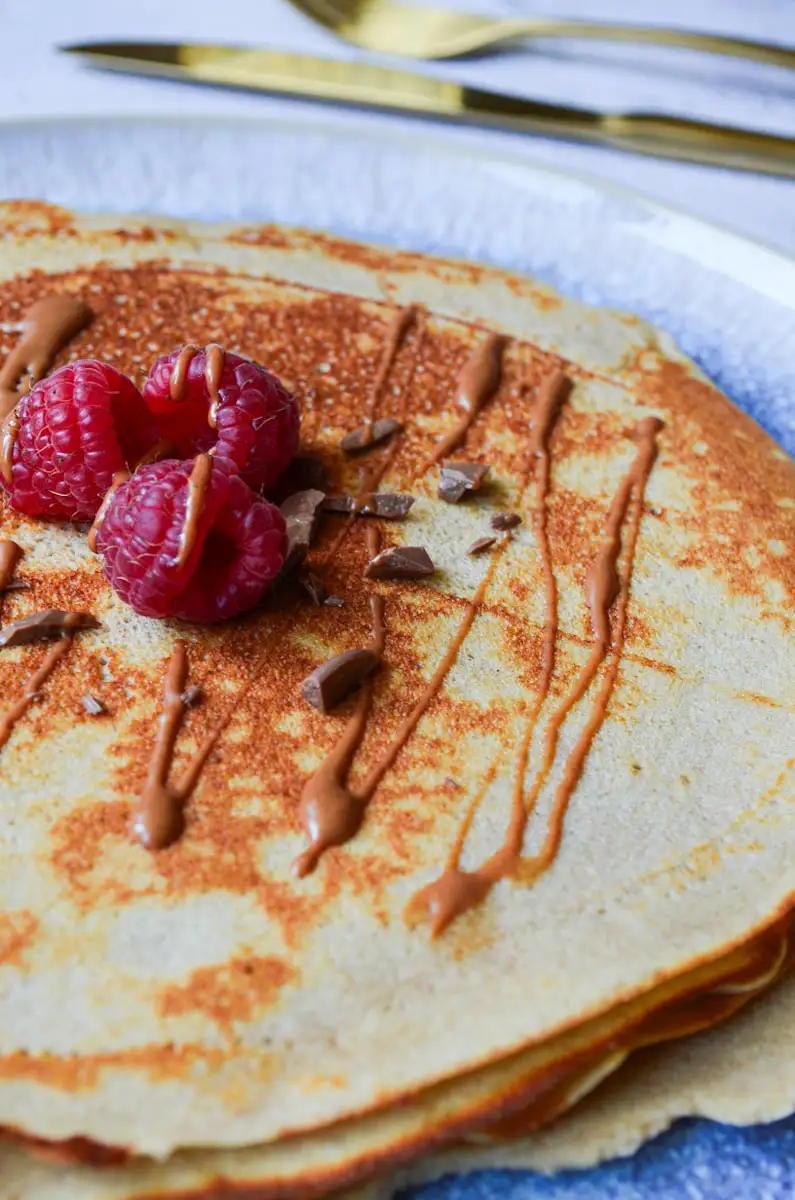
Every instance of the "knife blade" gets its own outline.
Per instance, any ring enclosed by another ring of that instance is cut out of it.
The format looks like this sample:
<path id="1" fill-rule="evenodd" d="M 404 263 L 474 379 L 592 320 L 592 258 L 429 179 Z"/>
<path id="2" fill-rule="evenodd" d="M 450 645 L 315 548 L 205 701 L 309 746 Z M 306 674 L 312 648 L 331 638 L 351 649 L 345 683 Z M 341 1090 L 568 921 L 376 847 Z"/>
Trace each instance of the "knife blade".
<path id="1" fill-rule="evenodd" d="M 795 178 L 795 138 L 655 113 L 637 112 L 604 112 L 537 101 L 470 87 L 453 81 L 369 64 L 257 48 L 195 43 L 133 42 L 85 42 L 61 47 L 64 52 L 81 56 L 92 66 L 124 72 L 261 91 L 267 93 L 483 125 L 549 137 L 588 142 L 637 153 Z"/>

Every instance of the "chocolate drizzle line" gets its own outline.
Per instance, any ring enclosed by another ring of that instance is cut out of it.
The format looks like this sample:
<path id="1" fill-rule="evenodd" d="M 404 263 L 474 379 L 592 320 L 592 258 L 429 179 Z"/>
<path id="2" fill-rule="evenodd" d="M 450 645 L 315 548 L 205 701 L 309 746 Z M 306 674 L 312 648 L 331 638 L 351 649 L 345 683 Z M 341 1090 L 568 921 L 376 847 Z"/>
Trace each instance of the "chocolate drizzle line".
<path id="1" fill-rule="evenodd" d="M 437 936 L 458 916 L 482 901 L 497 881 L 511 876 L 530 886 L 552 865 L 559 849 L 566 811 L 593 741 L 603 723 L 621 661 L 634 556 L 640 524 L 645 487 L 657 454 L 656 436 L 663 424 L 656 418 L 641 420 L 634 434 L 639 444 L 636 456 L 611 503 L 605 522 L 605 536 L 588 573 L 586 592 L 595 636 L 591 653 L 572 689 L 552 716 L 547 729 L 542 764 L 526 801 L 523 784 L 531 735 L 541 707 L 538 697 L 520 748 L 510 822 L 502 846 L 476 871 L 463 871 L 458 864 L 464 838 L 459 835 L 443 875 L 411 898 L 408 915 L 425 908 L 430 918 L 432 936 Z M 611 632 L 613 637 L 612 656 L 589 717 L 567 761 L 551 807 L 543 843 L 536 856 L 521 858 L 526 825 L 553 763 L 561 727 L 572 708 L 585 695 L 610 650 Z M 551 651 L 547 650 L 550 624 L 548 608 L 540 696 L 548 694 L 554 660 L 554 632 Z M 615 567 L 621 550 L 622 532 L 633 496 L 635 504 L 627 535 L 625 579 L 622 587 Z M 548 566 L 548 607 L 554 586 L 547 538 L 544 533 L 545 561 Z M 611 627 L 610 608 L 617 599 L 615 626 Z M 542 467 L 541 482 L 548 477 L 548 462 Z"/>
<path id="2" fill-rule="evenodd" d="M 427 469 L 444 459 L 463 442 L 471 426 L 483 407 L 499 388 L 501 376 L 502 354 L 506 339 L 491 332 L 480 342 L 464 365 L 459 377 L 453 402 L 463 413 L 455 426 L 435 447 L 425 464 Z"/>
<path id="3" fill-rule="evenodd" d="M 13 408 L 5 417 L 0 428 L 0 473 L 5 481 L 10 487 L 13 481 L 13 451 L 19 432 L 19 416 L 16 408 Z"/>
<path id="4" fill-rule="evenodd" d="M 519 877 L 526 883 L 533 883 L 553 862 L 560 844 L 567 807 L 579 779 L 592 743 L 605 719 L 623 652 L 629 594 L 646 484 L 657 456 L 657 435 L 664 425 L 658 418 L 650 417 L 640 421 L 635 431 L 638 448 L 636 456 L 609 509 L 605 523 L 605 539 L 595 558 L 586 583 L 587 598 L 591 612 L 594 640 L 592 653 L 572 691 L 550 721 L 542 771 L 554 755 L 561 726 L 571 708 L 586 691 L 600 664 L 608 655 L 612 633 L 612 655 L 588 719 L 565 765 L 563 776 L 553 799 L 546 836 L 538 854 L 522 863 Z M 626 561 L 623 587 L 617 575 L 616 564 L 621 551 L 622 533 L 633 495 L 635 502 L 626 535 Z M 610 620 L 610 607 L 617 600 L 614 624 Z"/>
<path id="5" fill-rule="evenodd" d="M 455 663 L 459 652 L 470 631 L 482 604 L 498 563 L 501 546 L 490 560 L 488 570 L 476 591 L 468 603 L 461 621 L 447 649 L 434 674 L 421 693 L 412 709 L 398 729 L 390 745 L 372 767 L 359 792 L 360 797 L 366 804 L 371 799 L 387 771 L 391 768 L 410 738 L 419 722 L 439 692 L 447 675 Z"/>
<path id="6" fill-rule="evenodd" d="M 218 407 L 221 401 L 219 390 L 225 362 L 225 350 L 217 343 L 210 343 L 205 348 L 205 382 L 211 403 L 208 415 L 208 423 L 211 428 L 216 429 Z M 187 344 L 179 353 L 173 365 L 169 383 L 169 394 L 173 403 L 178 404 L 183 403 L 186 397 L 187 381 L 190 364 L 196 356 L 202 352 L 200 347 L 194 344 Z"/>
<path id="7" fill-rule="evenodd" d="M 452 668 L 479 612 L 502 555 L 508 543 L 504 542 L 496 548 L 483 579 L 468 603 L 458 627 L 442 659 L 409 713 L 398 729 L 391 743 L 372 767 L 358 792 L 359 805 L 366 805 L 375 793 L 384 776 L 392 767 L 422 718 L 440 691 L 449 672 Z M 550 399 L 541 410 L 536 425 L 543 429 L 543 436 L 531 443 L 531 450 L 534 445 L 545 446 L 545 440 L 551 426 L 555 407 Z M 561 381 L 554 384 L 558 404 L 569 385 L 563 376 Z M 312 867 L 316 866 L 317 858 L 313 858 Z M 527 482 L 526 478 L 522 486 L 523 492 Z M 354 828 L 348 837 L 356 833 Z"/>
<path id="8" fill-rule="evenodd" d="M 551 459 L 549 449 L 549 439 L 562 405 L 571 390 L 571 382 L 563 372 L 556 371 L 541 382 L 531 422 L 527 463 L 520 494 L 523 494 L 532 476 L 535 483 L 534 530 L 541 560 L 545 589 L 545 618 L 542 653 L 542 673 L 537 696 L 518 750 L 512 808 L 512 814 L 523 804 L 524 780 L 531 742 L 538 718 L 549 691 L 554 668 L 557 631 L 557 585 L 553 569 L 547 527 Z M 426 906 L 431 916 L 434 937 L 455 916 L 482 901 L 491 885 L 477 873 L 460 871 L 458 864 L 470 825 L 496 773 L 496 758 L 463 820 L 442 876 L 410 900 L 408 915 Z"/>
<path id="9" fill-rule="evenodd" d="M 380 531 L 377 525 L 370 524 L 366 526 L 365 535 L 365 539 L 368 558 L 371 559 L 379 554 L 381 546 L 381 538 Z"/>
<path id="10" fill-rule="evenodd" d="M 380 364 L 373 383 L 369 409 L 364 425 L 372 425 L 376 418 L 378 400 L 408 332 L 419 323 L 420 309 L 414 306 L 397 309 L 388 327 Z M 368 471 L 362 484 L 362 493 L 366 495 L 375 491 L 392 463 L 398 451 L 401 439 L 398 432 L 388 447 L 387 451 Z M 323 556 L 322 566 L 330 562 L 349 534 L 357 517 L 357 512 L 352 511 Z M 400 415 L 402 418 L 406 405 L 405 396 Z"/>
<path id="11" fill-rule="evenodd" d="M 103 498 L 92 524 L 87 533 L 87 543 L 91 552 L 96 553 L 97 535 L 104 521 L 113 498 L 116 492 L 121 485 L 129 480 L 130 476 L 129 471 L 124 470 L 114 473 L 111 485 Z"/>
<path id="12" fill-rule="evenodd" d="M 362 425 L 362 431 L 358 448 L 362 449 L 372 441 L 372 432 L 379 399 L 406 335 L 416 320 L 418 311 L 414 306 L 397 309 L 388 327 L 380 362 L 371 390 L 369 408 Z"/>
<path id="13" fill-rule="evenodd" d="M 0 369 L 0 418 L 6 417 L 13 409 L 28 387 L 20 382 L 27 376 L 27 385 L 31 386 L 46 374 L 59 351 L 92 321 L 94 313 L 87 305 L 72 296 L 52 295 L 36 301 L 23 315 L 22 322 L 26 329 L 25 334 Z"/>
<path id="14" fill-rule="evenodd" d="M 193 467 L 187 481 L 187 490 L 183 528 L 180 536 L 177 555 L 174 564 L 176 569 L 182 569 L 195 549 L 199 530 L 199 524 L 211 478 L 213 460 L 209 454 L 198 454 L 195 459 Z"/>
<path id="15" fill-rule="evenodd" d="M 195 702 L 196 692 L 187 686 L 189 670 L 185 643 L 181 640 L 176 643 L 168 666 L 163 688 L 163 707 L 159 722 L 159 728 L 139 806 L 134 818 L 133 830 L 141 844 L 152 850 L 165 849 L 180 838 L 184 830 L 184 809 L 199 780 L 202 771 L 218 739 L 228 724 L 235 709 L 236 700 L 227 712 L 210 730 L 192 757 L 177 784 L 169 785 L 168 778 L 171 770 L 177 738 L 186 714 Z"/>
<path id="16" fill-rule="evenodd" d="M 12 540 L 2 539 L 0 543 L 0 598 L 14 579 L 16 569 L 24 553 L 21 547 Z"/>
<path id="17" fill-rule="evenodd" d="M 213 343 L 206 347 L 205 381 L 211 402 L 208 417 L 208 423 L 211 429 L 217 429 L 217 415 L 221 399 L 219 391 L 225 363 L 225 351 L 220 345 Z"/>
<path id="18" fill-rule="evenodd" d="M 169 395 L 173 403 L 178 404 L 184 402 L 187 383 L 187 376 L 189 367 L 194 357 L 200 353 L 200 348 L 194 344 L 187 344 L 179 353 L 173 365 L 169 383 Z"/>
<path id="19" fill-rule="evenodd" d="M 23 717 L 31 703 L 38 698 L 41 690 L 59 662 L 66 654 L 70 648 L 73 638 L 72 634 L 66 633 L 52 645 L 38 669 L 31 674 L 25 682 L 20 694 L 0 716 L 0 749 L 6 745 L 18 721 Z"/>
<path id="20" fill-rule="evenodd" d="M 0 715 L 0 750 L 6 745 L 17 723 L 24 715 L 31 704 L 38 699 L 42 688 L 62 658 L 68 653 L 75 635 L 80 628 L 91 629 L 99 625 L 90 614 L 80 614 L 85 619 L 81 622 L 65 620 L 59 637 L 50 648 L 39 667 L 29 676 L 23 685 L 21 692 Z M 23 552 L 12 542 L 1 542 L 0 561 L 6 565 L 16 557 L 15 566 Z M 5 550 L 6 546 L 15 546 L 15 551 Z M 76 617 L 78 614 L 61 614 L 66 617 Z"/>
<path id="21" fill-rule="evenodd" d="M 294 861 L 291 871 L 300 878 L 313 871 L 326 849 L 347 843 L 360 828 L 367 802 L 367 796 L 354 794 L 346 785 L 347 775 L 365 734 L 372 702 L 373 681 L 371 677 L 361 686 L 354 711 L 337 742 L 304 786 L 299 807 L 301 821 L 310 844 Z M 372 628 L 370 648 L 380 656 L 383 652 L 385 640 L 384 601 L 380 596 L 371 596 L 370 601 Z"/>

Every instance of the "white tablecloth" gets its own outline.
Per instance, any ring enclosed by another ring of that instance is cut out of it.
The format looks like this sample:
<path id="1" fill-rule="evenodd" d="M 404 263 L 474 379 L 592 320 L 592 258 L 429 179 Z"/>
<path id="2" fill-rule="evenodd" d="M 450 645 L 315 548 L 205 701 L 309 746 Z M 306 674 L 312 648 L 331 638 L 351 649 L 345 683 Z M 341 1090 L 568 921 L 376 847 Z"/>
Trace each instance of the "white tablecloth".
<path id="1" fill-rule="evenodd" d="M 257 115 L 269 120 L 296 109 L 296 103 L 253 94 L 202 88 L 86 70 L 78 61 L 56 51 L 59 43 L 89 39 L 135 38 L 196 39 L 257 43 L 324 54 L 352 54 L 330 35 L 313 27 L 281 0 L 0 0 L 3 69 L 0 73 L 0 115 L 9 118 L 121 113 Z M 688 54 L 586 44 L 547 43 L 536 50 L 524 49 L 494 58 L 425 68 L 482 85 L 553 100 L 602 106 L 658 108 L 795 135 L 795 73 Z M 795 253 L 795 182 L 658 161 L 594 148 L 480 130 L 456 135 L 510 145 L 538 161 L 611 179 L 748 233 Z M 467 0 L 474 9 L 505 13 L 521 11 L 686 25 L 795 44 L 795 0 L 501 0 Z M 406 124 L 396 117 L 349 115 L 345 120 Z"/>

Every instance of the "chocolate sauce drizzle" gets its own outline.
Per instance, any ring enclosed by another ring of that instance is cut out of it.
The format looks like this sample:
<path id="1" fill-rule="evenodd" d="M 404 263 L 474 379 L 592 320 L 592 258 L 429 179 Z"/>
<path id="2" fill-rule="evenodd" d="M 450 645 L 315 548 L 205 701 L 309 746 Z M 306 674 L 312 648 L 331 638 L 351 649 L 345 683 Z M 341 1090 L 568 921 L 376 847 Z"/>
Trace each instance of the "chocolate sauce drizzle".
<path id="1" fill-rule="evenodd" d="M 467 605 L 462 620 L 434 674 L 421 693 L 414 706 L 397 731 L 390 745 L 373 766 L 363 784 L 360 793 L 365 802 L 369 802 L 387 771 L 392 767 L 422 718 L 441 689 L 448 674 L 452 668 L 480 610 L 507 543 L 503 543 L 497 549 L 479 586 Z M 531 435 L 531 470 L 535 457 L 539 460 L 538 476 L 541 493 L 536 507 L 543 509 L 539 519 L 543 532 L 543 544 L 548 548 L 546 537 L 546 496 L 549 480 L 549 460 L 547 440 L 559 407 L 570 386 L 568 379 L 561 373 L 556 373 L 542 384 L 539 394 L 538 413 L 534 420 Z M 522 484 L 522 495 L 529 479 L 529 470 Z M 467 828 L 472 817 L 471 813 L 466 821 Z"/>
<path id="2" fill-rule="evenodd" d="M 6 745 L 17 723 L 24 715 L 31 704 L 38 699 L 42 688 L 60 661 L 69 652 L 74 634 L 65 633 L 52 645 L 40 666 L 25 680 L 21 692 L 4 712 L 0 713 L 0 750 Z"/>
<path id="3" fill-rule="evenodd" d="M 203 453 L 196 456 L 193 467 L 187 481 L 187 491 L 183 529 L 180 536 L 177 555 L 174 564 L 177 569 L 182 569 L 188 561 L 196 546 L 201 518 L 211 478 L 213 460 L 210 454 Z"/>
<path id="4" fill-rule="evenodd" d="M 380 362 L 371 389 L 369 406 L 362 423 L 362 435 L 360 441 L 360 448 L 364 448 L 372 439 L 372 430 L 375 419 L 378 402 L 403 342 L 407 334 L 417 318 L 418 310 L 414 305 L 397 309 L 389 325 Z"/>
<path id="5" fill-rule="evenodd" d="M 365 684 L 356 710 L 338 743 L 306 785 L 300 807 L 303 824 L 310 838 L 310 845 L 293 864 L 293 872 L 301 877 L 314 869 L 324 850 L 332 845 L 339 845 L 351 839 L 359 829 L 364 811 L 387 771 L 391 768 L 440 690 L 453 665 L 481 607 L 505 545 L 498 547 L 478 588 L 468 604 L 460 624 L 439 665 L 385 751 L 372 767 L 355 795 L 345 787 L 345 779 L 365 733 L 370 704 L 372 684 Z M 433 461 L 445 456 L 462 438 L 487 400 L 499 386 L 503 338 L 490 334 L 468 360 L 459 378 L 455 402 L 467 410 L 458 427 L 461 431 L 452 443 L 449 438 L 437 447 Z M 379 544 L 375 528 L 367 533 L 368 556 L 375 557 Z M 330 549 L 332 554 L 341 539 L 339 535 Z M 374 624 L 374 643 L 378 633 Z"/>
<path id="6" fill-rule="evenodd" d="M 208 423 L 211 428 L 216 429 L 218 407 L 221 400 L 219 390 L 225 363 L 225 350 L 216 343 L 209 343 L 205 348 L 205 382 L 211 402 L 208 415 Z M 193 359 L 203 351 L 196 344 L 186 344 L 179 353 L 174 363 L 169 381 L 169 394 L 173 403 L 182 404 L 186 397 L 188 370 Z"/>
<path id="7" fill-rule="evenodd" d="M 358 793 L 365 803 L 369 802 L 387 771 L 391 768 L 412 735 L 422 717 L 440 691 L 446 677 L 453 666 L 479 612 L 496 569 L 503 547 L 499 547 L 490 561 L 486 574 L 465 608 L 464 615 L 442 659 L 411 710 L 398 729 L 391 743 L 371 768 Z"/>
<path id="8" fill-rule="evenodd" d="M 354 794 L 346 785 L 348 773 L 365 735 L 371 708 L 374 680 L 370 678 L 364 682 L 359 692 L 353 714 L 349 719 L 339 739 L 304 786 L 299 807 L 301 821 L 310 844 L 294 861 L 291 871 L 301 878 L 312 872 L 326 849 L 345 844 L 358 833 L 369 797 L 362 794 Z M 370 648 L 380 656 L 383 652 L 385 641 L 384 602 L 381 596 L 370 596 L 372 627 Z M 368 529 L 368 542 L 373 537 Z"/>
<path id="9" fill-rule="evenodd" d="M 489 859 L 474 871 L 464 871 L 458 865 L 464 839 L 460 832 L 442 876 L 412 897 L 406 912 L 410 919 L 424 909 L 430 918 L 432 937 L 441 933 L 455 918 L 481 902 L 498 881 L 510 876 L 530 886 L 553 864 L 560 845 L 566 812 L 594 739 L 606 717 L 623 650 L 628 600 L 645 487 L 657 454 L 657 435 L 663 424 L 656 418 L 645 418 L 635 429 L 638 451 L 611 504 L 605 522 L 604 538 L 587 575 L 586 590 L 594 634 L 591 654 L 567 696 L 549 720 L 542 763 L 526 800 L 523 783 L 530 740 L 526 737 L 521 744 L 510 820 L 503 843 Z M 588 690 L 612 645 L 612 654 L 589 717 L 564 766 L 563 775 L 554 796 L 541 849 L 530 858 L 521 857 L 526 826 L 555 758 L 560 730 L 571 709 Z M 616 568 L 622 545 L 622 532 L 633 496 L 635 504 L 627 535 L 625 576 L 623 587 Z M 552 668 L 547 655 L 542 670 L 542 685 L 548 695 Z M 541 709 L 537 700 L 530 720 L 534 723 Z M 610 609 L 616 600 L 615 624 L 611 628 Z M 545 555 L 550 551 L 544 534 Z"/>
<path id="10" fill-rule="evenodd" d="M 80 300 L 66 295 L 51 295 L 38 300 L 25 313 L 21 320 L 27 331 L 0 369 L 0 418 L 10 413 L 26 390 L 46 374 L 60 350 L 90 323 L 94 315 L 92 310 Z"/>
<path id="11" fill-rule="evenodd" d="M 2 423 L 0 437 L 0 473 L 9 486 L 12 482 L 13 449 L 20 429 L 15 407 L 24 394 L 47 373 L 57 355 L 94 317 L 93 311 L 81 301 L 70 296 L 51 295 L 34 303 L 24 314 L 22 320 L 26 333 L 0 369 L 0 419 Z"/>
<path id="12" fill-rule="evenodd" d="M 41 664 L 24 682 L 20 693 L 0 715 L 0 750 L 6 745 L 16 725 L 33 702 L 40 698 L 41 690 L 60 661 L 68 652 L 79 628 L 96 628 L 98 623 L 91 619 L 81 626 L 76 619 L 71 628 L 69 621 L 64 622 L 63 631 L 48 651 Z M 9 540 L 1 540 L 0 545 L 0 597 L 13 581 L 15 570 L 24 553 L 17 544 Z"/>
<path id="13" fill-rule="evenodd" d="M 506 340 L 501 336 L 490 332 L 477 346 L 465 364 L 460 374 L 454 400 L 455 406 L 463 412 L 455 427 L 435 446 L 425 465 L 427 469 L 444 459 L 463 442 L 471 426 L 486 403 L 498 390 L 501 378 L 502 354 Z"/>
<path id="14" fill-rule="evenodd" d="M 369 407 L 363 425 L 371 429 L 378 415 L 378 402 L 405 340 L 410 330 L 419 324 L 421 310 L 415 306 L 397 309 L 388 326 L 380 363 L 371 390 Z M 367 471 L 362 482 L 361 495 L 365 496 L 375 491 L 391 465 L 398 451 L 401 439 L 398 431 L 385 452 Z M 329 546 L 323 558 L 323 566 L 330 561 L 348 536 L 358 515 L 353 511 Z M 404 398 L 403 409 L 406 403 Z"/>
<path id="15" fill-rule="evenodd" d="M 186 394 L 188 369 L 194 357 L 200 353 L 200 347 L 194 344 L 186 344 L 179 353 L 173 365 L 169 383 L 169 393 L 171 401 L 176 404 L 184 403 Z"/>
<path id="16" fill-rule="evenodd" d="M 192 706 L 195 690 L 187 687 L 189 668 L 185 643 L 181 640 L 176 643 L 169 662 L 163 687 L 163 704 L 157 737 L 150 761 L 147 777 L 133 823 L 133 831 L 143 846 L 153 851 L 165 849 L 180 838 L 184 830 L 184 808 L 198 783 L 205 764 L 232 716 L 235 705 L 212 727 L 196 751 L 176 784 L 168 783 L 178 736 L 186 714 Z"/>
<path id="17" fill-rule="evenodd" d="M 306 786 L 309 790 L 320 773 L 322 785 L 327 786 L 328 770 L 335 771 L 338 754 L 342 763 L 342 783 L 338 774 L 330 776 L 338 788 L 331 800 L 332 788 L 324 792 L 327 810 L 339 822 L 334 828 L 346 842 L 357 833 L 365 809 L 388 770 L 392 767 L 422 718 L 440 691 L 449 672 L 452 668 L 479 612 L 507 542 L 498 547 L 478 588 L 468 603 L 461 621 L 440 663 L 387 748 L 373 765 L 355 796 L 344 788 L 344 779 L 364 735 L 369 707 L 369 691 L 358 700 L 364 714 L 362 718 L 358 707 L 340 741 Z M 305 791 L 301 803 L 301 815 L 313 844 L 294 862 L 293 871 L 301 877 L 316 867 L 323 849 L 341 841 L 323 842 L 319 853 L 313 847 L 321 842 L 315 831 L 319 828 L 317 814 L 322 811 L 323 800 L 318 804 L 316 790 Z M 367 532 L 367 550 L 370 557 L 377 553 L 379 544 L 376 527 L 370 526 Z M 472 364 L 472 359 L 465 367 L 466 378 L 459 382 L 458 393 L 471 386 Z M 501 353 L 502 339 L 495 339 L 499 344 Z"/>
<path id="18" fill-rule="evenodd" d="M 9 585 L 13 582 L 17 567 L 24 553 L 21 547 L 12 540 L 2 539 L 0 543 L 0 599 Z"/>
<path id="19" fill-rule="evenodd" d="M 206 348 L 205 382 L 211 402 L 208 414 L 208 423 L 211 429 L 217 429 L 217 415 L 221 399 L 219 391 L 225 363 L 225 351 L 219 344 L 211 343 Z"/>
<path id="20" fill-rule="evenodd" d="M 114 474 L 111 485 L 103 499 L 87 534 L 87 541 L 89 549 L 92 553 L 96 553 L 97 536 L 104 521 L 113 498 L 119 487 L 131 477 L 128 471 L 122 470 Z"/>
<path id="21" fill-rule="evenodd" d="M 13 478 L 13 452 L 20 428 L 18 411 L 15 407 L 4 418 L 0 427 L 0 473 L 8 486 L 12 486 Z"/>

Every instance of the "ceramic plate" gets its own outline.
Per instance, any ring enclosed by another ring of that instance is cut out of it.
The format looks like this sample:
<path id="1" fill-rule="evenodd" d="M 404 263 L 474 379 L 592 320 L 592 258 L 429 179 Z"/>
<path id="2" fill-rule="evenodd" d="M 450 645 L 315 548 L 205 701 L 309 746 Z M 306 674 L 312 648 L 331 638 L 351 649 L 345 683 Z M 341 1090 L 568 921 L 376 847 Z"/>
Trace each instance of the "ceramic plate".
<path id="1" fill-rule="evenodd" d="M 628 309 L 667 329 L 721 388 L 795 454 L 795 262 L 766 247 L 632 193 L 593 180 L 554 172 L 505 153 L 489 154 L 464 139 L 423 133 L 361 132 L 350 122 L 110 118 L 20 123 L 0 126 L 0 198 L 42 198 L 82 210 L 151 212 L 183 217 L 279 221 L 400 247 L 489 262 L 535 274 L 585 301 Z M 483 1172 L 414 1190 L 422 1200 L 538 1200 L 673 1200 L 680 1197 L 775 1198 L 795 1195 L 795 1121 L 753 1130 L 731 1130 L 701 1122 L 684 1122 L 627 1161 L 547 1179 L 523 1172 Z"/>

